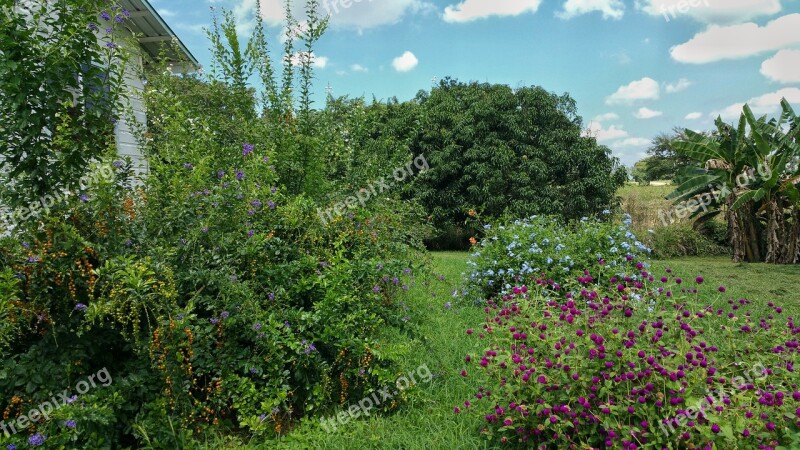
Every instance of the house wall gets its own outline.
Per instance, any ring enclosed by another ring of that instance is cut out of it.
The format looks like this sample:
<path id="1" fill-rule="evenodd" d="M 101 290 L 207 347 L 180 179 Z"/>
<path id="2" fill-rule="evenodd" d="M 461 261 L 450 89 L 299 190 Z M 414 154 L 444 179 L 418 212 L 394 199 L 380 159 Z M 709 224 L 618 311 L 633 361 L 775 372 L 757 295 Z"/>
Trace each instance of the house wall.
<path id="1" fill-rule="evenodd" d="M 146 173 L 149 169 L 147 160 L 142 154 L 136 135 L 137 124 L 144 126 L 147 119 L 144 104 L 142 97 L 144 88 L 142 59 L 140 49 L 136 48 L 125 67 L 124 77 L 127 100 L 127 111 L 120 113 L 120 118 L 115 127 L 115 135 L 118 155 L 129 156 L 132 160 L 136 171 L 140 174 Z M 123 38 L 130 39 L 130 33 Z"/>

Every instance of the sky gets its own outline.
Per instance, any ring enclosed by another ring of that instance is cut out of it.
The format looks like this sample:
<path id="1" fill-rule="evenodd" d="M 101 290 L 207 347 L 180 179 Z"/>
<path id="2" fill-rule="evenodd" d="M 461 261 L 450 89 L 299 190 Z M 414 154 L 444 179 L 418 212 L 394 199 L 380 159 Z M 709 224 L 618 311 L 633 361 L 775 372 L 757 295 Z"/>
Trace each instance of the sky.
<path id="1" fill-rule="evenodd" d="M 322 107 L 328 88 L 333 96 L 409 100 L 444 77 L 518 86 L 540 86 L 557 94 L 569 93 L 576 101 L 586 131 L 629 166 L 644 157 L 653 137 L 677 127 L 709 131 L 718 115 L 727 122 L 736 122 L 745 102 L 758 114 L 777 115 L 781 98 L 786 98 L 800 113 L 800 0 L 320 0 L 322 14 L 330 14 L 330 26 L 314 50 L 316 106 Z M 211 24 L 211 8 L 232 10 L 244 39 L 252 28 L 256 0 L 150 0 L 152 4 L 206 69 L 212 65 L 204 28 Z M 283 0 L 262 0 L 261 11 L 275 56 L 279 58 L 285 33 Z M 303 1 L 292 0 L 296 16 L 303 21 Z"/>

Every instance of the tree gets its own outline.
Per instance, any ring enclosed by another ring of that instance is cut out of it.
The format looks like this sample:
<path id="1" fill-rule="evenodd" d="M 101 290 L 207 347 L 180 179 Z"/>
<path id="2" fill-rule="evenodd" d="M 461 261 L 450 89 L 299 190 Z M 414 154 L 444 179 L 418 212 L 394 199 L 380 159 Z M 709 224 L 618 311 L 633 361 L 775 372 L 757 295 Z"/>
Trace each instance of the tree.
<path id="1" fill-rule="evenodd" d="M 686 138 L 673 143 L 676 150 L 702 167 L 688 172 L 674 192 L 667 196 L 677 203 L 694 202 L 704 207 L 694 209 L 692 216 L 699 220 L 705 220 L 724 212 L 729 229 L 734 261 L 781 263 L 797 263 L 800 259 L 800 201 L 798 161 L 800 157 L 800 121 L 785 98 L 782 102 L 783 112 L 779 119 L 766 120 L 766 116 L 756 119 L 749 106 L 745 104 L 737 127 L 724 123 L 719 117 L 716 122 L 717 131 L 710 136 L 686 130 Z"/>
<path id="2" fill-rule="evenodd" d="M 26 206 L 58 189 L 71 189 L 91 163 L 107 153 L 113 153 L 112 137 L 115 117 L 120 111 L 126 53 L 113 29 L 125 20 L 125 14 L 109 2 L 103 7 L 92 0 L 41 2 L 1 2 L 4 6 L 0 12 L 0 132 L 0 165 L 5 177 L 2 197 L 9 207 Z"/>
<path id="3" fill-rule="evenodd" d="M 419 134 L 411 143 L 412 154 L 425 154 L 431 168 L 414 181 L 411 195 L 426 207 L 434 223 L 442 233 L 455 226 L 463 225 L 472 209 L 481 213 L 484 219 L 498 218 L 504 215 L 520 217 L 536 214 L 551 214 L 567 219 L 577 219 L 615 206 L 617 187 L 624 183 L 626 176 L 617 159 L 612 157 L 608 148 L 597 144 L 596 139 L 582 136 L 582 119 L 578 116 L 575 101 L 566 94 L 558 96 L 540 87 L 525 87 L 517 89 L 498 84 L 462 83 L 446 77 L 426 96 L 420 96 L 420 115 Z"/>

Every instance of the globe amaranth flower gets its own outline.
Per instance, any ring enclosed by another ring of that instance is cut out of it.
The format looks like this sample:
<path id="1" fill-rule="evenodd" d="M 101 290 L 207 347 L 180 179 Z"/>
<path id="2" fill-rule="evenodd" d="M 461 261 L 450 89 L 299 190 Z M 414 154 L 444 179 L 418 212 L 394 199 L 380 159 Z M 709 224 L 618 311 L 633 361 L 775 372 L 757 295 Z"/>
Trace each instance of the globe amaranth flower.
<path id="1" fill-rule="evenodd" d="M 245 156 L 246 156 L 252 153 L 254 149 L 254 145 L 253 144 L 245 143 L 244 145 L 243 143 L 243 148 L 242 155 Z"/>
<path id="2" fill-rule="evenodd" d="M 28 438 L 28 441 L 31 446 L 37 446 L 41 445 L 45 442 L 46 438 L 47 437 L 43 435 L 38 433 L 33 435 Z"/>

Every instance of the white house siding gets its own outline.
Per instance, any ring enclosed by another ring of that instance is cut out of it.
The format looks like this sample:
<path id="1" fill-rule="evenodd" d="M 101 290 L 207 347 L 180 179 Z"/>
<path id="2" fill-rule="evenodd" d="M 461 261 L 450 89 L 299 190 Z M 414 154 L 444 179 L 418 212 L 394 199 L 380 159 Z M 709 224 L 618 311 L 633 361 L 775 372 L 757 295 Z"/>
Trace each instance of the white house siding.
<path id="1" fill-rule="evenodd" d="M 115 137 L 117 148 L 117 153 L 122 156 L 129 156 L 132 160 L 136 171 L 140 174 L 146 173 L 149 169 L 147 160 L 142 154 L 136 134 L 137 127 L 146 125 L 146 113 L 142 97 L 144 88 L 143 75 L 143 66 L 140 48 L 135 48 L 125 66 L 124 78 L 125 90 L 127 99 L 126 110 L 122 113 L 115 127 Z M 130 34 L 126 33 L 125 39 L 130 39 Z"/>

